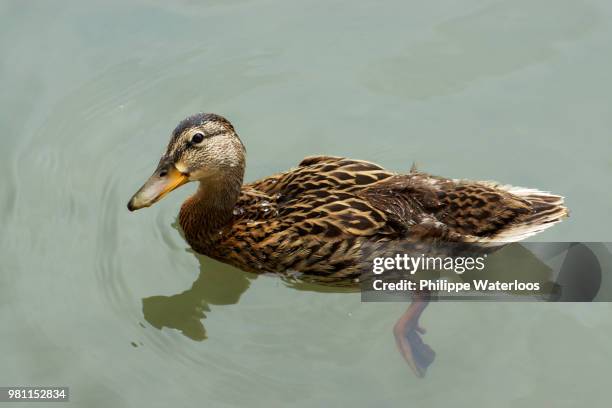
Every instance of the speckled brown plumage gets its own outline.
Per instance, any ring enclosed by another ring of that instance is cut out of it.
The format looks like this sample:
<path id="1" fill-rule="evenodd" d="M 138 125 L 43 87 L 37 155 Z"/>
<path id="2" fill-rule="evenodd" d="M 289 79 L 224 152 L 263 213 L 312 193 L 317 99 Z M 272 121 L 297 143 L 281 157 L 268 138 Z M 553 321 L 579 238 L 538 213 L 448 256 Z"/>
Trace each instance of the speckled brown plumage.
<path id="1" fill-rule="evenodd" d="M 371 256 L 389 256 L 400 250 L 414 250 L 416 244 L 461 244 L 470 248 L 489 248 L 526 238 L 559 221 L 568 214 L 561 197 L 543 192 L 493 183 L 440 178 L 412 169 L 405 174 L 394 173 L 370 162 L 339 157 L 321 156 L 304 158 L 294 169 L 243 185 L 245 149 L 232 124 L 223 117 L 212 114 L 197 114 L 184 120 L 177 126 L 154 174 L 134 196 L 128 206 L 132 210 L 151 205 L 171 190 L 188 181 L 199 181 L 198 191 L 184 203 L 179 214 L 179 221 L 188 243 L 198 252 L 253 272 L 300 273 L 305 277 L 332 284 L 352 282 L 370 268 Z"/>
<path id="2" fill-rule="evenodd" d="M 567 214 L 560 197 L 543 194 L 519 195 L 511 193 L 512 189 L 491 183 L 450 180 L 418 172 L 401 175 L 390 172 L 373 163 L 337 157 L 322 156 L 306 158 L 293 170 L 244 185 L 232 212 L 232 218 L 218 231 L 208 235 L 192 229 L 189 224 L 190 206 L 184 206 L 181 212 L 181 221 L 187 240 L 197 251 L 249 271 L 282 273 L 297 271 L 317 281 L 344 285 L 371 268 L 371 253 L 391 255 L 397 251 L 397 242 L 464 242 L 476 245 L 493 242 L 503 233 L 528 223 L 555 222 Z M 370 249 L 365 254 L 364 245 Z"/>

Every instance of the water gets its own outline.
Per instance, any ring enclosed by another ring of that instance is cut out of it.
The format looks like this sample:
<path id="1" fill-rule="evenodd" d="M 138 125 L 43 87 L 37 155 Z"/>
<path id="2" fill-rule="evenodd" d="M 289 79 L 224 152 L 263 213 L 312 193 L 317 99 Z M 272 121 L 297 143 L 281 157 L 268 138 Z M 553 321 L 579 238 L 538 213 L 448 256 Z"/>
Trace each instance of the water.
<path id="1" fill-rule="evenodd" d="M 425 380 L 416 379 L 396 351 L 390 328 L 405 307 L 404 303 L 360 304 L 359 294 L 292 289 L 275 277 L 249 275 L 192 253 L 174 227 L 179 205 L 195 187 L 186 186 L 152 208 L 130 215 L 124 204 L 153 169 L 174 125 L 186 115 L 202 110 L 221 113 L 233 121 L 248 149 L 248 181 L 296 165 L 303 156 L 322 153 L 369 159 L 394 170 L 408 170 L 414 160 L 423 170 L 446 176 L 496 180 L 545 189 L 567 196 L 572 218 L 539 236 L 538 240 L 609 240 L 612 163 L 610 141 L 612 92 L 609 41 L 612 34 L 612 6 L 606 1 L 535 0 L 477 0 L 425 2 L 298 2 L 233 0 L 208 2 L 137 0 L 117 2 L 3 1 L 0 5 L 0 226 L 0 320 L 2 324 L 0 385 L 69 385 L 73 406 L 102 407 L 231 406 L 443 406 L 606 407 L 612 345 L 612 307 L 608 304 L 432 304 L 424 314 L 425 339 L 439 353 Z"/>

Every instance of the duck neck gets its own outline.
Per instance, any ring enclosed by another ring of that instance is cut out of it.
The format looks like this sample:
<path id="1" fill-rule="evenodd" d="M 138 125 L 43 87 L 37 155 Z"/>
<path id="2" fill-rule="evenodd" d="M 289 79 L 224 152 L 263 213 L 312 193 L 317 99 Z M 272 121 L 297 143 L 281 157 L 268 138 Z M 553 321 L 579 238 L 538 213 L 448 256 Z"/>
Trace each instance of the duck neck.
<path id="1" fill-rule="evenodd" d="M 203 244 L 214 242 L 219 236 L 220 231 L 231 222 L 234 207 L 240 195 L 243 180 L 244 168 L 231 168 L 221 174 L 213 175 L 201 180 L 196 193 L 186 200 L 182 206 L 179 215 L 179 222 L 184 232 L 186 240 L 195 249 Z"/>

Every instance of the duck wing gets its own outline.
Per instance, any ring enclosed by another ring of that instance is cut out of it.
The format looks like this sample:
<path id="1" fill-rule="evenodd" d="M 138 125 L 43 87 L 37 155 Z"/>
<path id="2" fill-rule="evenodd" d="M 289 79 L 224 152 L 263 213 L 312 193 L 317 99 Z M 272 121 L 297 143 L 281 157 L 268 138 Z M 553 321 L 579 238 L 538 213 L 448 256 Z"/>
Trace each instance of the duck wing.
<path id="1" fill-rule="evenodd" d="M 376 208 L 384 212 L 392 225 L 399 233 L 416 237 L 420 235 L 452 241 L 503 243 L 519 241 L 542 231 L 559 222 L 568 215 L 568 210 L 563 204 L 563 197 L 538 190 L 511 186 L 485 181 L 453 180 L 414 171 L 407 175 L 397 175 L 362 190 L 359 194 Z"/>

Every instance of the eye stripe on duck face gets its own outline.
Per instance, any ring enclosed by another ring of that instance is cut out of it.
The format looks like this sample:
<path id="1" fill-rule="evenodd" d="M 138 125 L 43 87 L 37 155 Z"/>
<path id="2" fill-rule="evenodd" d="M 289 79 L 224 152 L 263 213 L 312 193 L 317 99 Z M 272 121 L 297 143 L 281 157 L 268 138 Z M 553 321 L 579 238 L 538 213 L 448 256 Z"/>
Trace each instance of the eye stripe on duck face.
<path id="1" fill-rule="evenodd" d="M 183 139 L 185 144 L 189 149 L 189 147 L 201 145 L 204 141 L 204 140 L 208 138 L 208 133 L 205 129 L 199 128 L 193 128 L 187 131 L 183 135 Z"/>
<path id="2" fill-rule="evenodd" d="M 225 134 L 226 132 L 225 130 L 221 130 L 212 132 L 204 132 L 198 130 L 192 134 L 187 137 L 187 146 L 190 147 L 195 146 L 199 146 L 206 140 L 219 135 Z"/>

